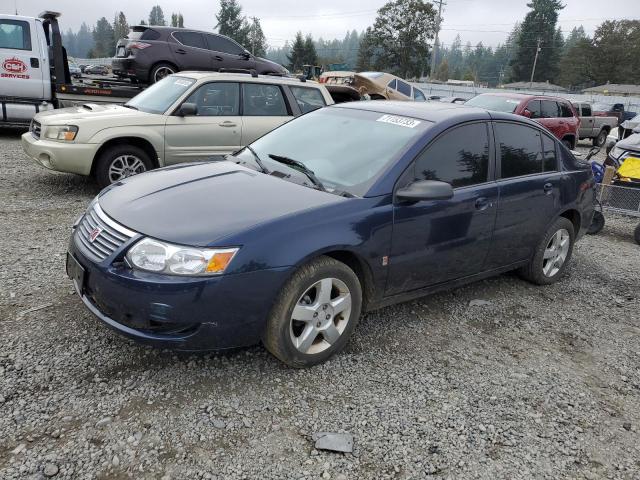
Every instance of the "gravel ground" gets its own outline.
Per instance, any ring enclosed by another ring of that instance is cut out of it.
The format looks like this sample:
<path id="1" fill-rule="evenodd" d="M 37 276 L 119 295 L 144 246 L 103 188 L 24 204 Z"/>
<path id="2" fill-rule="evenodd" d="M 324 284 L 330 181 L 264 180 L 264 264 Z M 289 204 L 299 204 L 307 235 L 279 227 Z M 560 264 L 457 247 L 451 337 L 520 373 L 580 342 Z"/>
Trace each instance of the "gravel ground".
<path id="1" fill-rule="evenodd" d="M 93 184 L 78 176 L 50 173 L 33 165 L 21 151 L 18 130 L 0 131 L 0 478 L 164 478 L 331 478 L 336 479 L 427 478 L 640 478 L 640 247 L 631 239 L 636 220 L 609 217 L 601 235 L 583 239 L 577 246 L 571 266 L 562 282 L 547 288 L 535 287 L 509 274 L 452 291 L 370 313 L 362 321 L 345 352 L 322 366 L 302 371 L 287 369 L 258 346 L 219 355 L 186 356 L 136 345 L 103 327 L 80 303 L 64 273 L 64 256 L 70 225 L 98 190 Z M 354 437 L 354 453 L 335 453 L 315 450 L 311 436 L 322 431 L 351 433 Z M 470 307 L 477 298 L 491 303 Z"/>

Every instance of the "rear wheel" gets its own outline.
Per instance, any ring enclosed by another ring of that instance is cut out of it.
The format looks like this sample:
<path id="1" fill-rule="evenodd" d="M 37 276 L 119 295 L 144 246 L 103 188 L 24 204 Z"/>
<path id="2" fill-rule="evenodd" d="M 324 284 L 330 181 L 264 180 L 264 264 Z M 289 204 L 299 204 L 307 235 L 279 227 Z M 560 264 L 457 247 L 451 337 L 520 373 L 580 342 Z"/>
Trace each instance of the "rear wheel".
<path id="1" fill-rule="evenodd" d="M 596 136 L 593 140 L 593 146 L 597 147 L 601 147 L 605 145 L 607 139 L 608 133 L 606 130 L 601 130 L 597 137 Z"/>
<path id="2" fill-rule="evenodd" d="M 106 149 L 97 160 L 95 171 L 95 178 L 101 189 L 105 187 L 129 177 L 153 169 L 153 163 L 148 154 L 142 149 L 136 146 L 124 144 L 126 145 L 117 145 Z"/>
<path id="3" fill-rule="evenodd" d="M 605 224 L 605 219 L 603 214 L 599 211 L 595 211 L 593 217 L 592 221 L 587 231 L 587 234 L 594 235 L 599 233 L 604 228 Z"/>
<path id="4" fill-rule="evenodd" d="M 634 239 L 640 246 L 640 224 L 635 228 L 634 233 Z"/>
<path id="5" fill-rule="evenodd" d="M 150 73 L 150 78 L 149 80 L 152 84 L 157 82 L 168 76 L 178 72 L 178 70 L 175 66 L 168 63 L 159 63 L 153 67 Z"/>
<path id="6" fill-rule="evenodd" d="M 299 268 L 286 283 L 271 310 L 263 337 L 263 343 L 272 354 L 288 365 L 294 367 L 307 367 L 321 363 L 343 349 L 359 320 L 362 302 L 362 289 L 358 278 L 352 270 L 344 264 L 324 255 Z"/>
<path id="7" fill-rule="evenodd" d="M 534 254 L 529 264 L 519 270 L 520 275 L 525 279 L 533 283 L 540 285 L 546 285 L 554 283 L 560 278 L 571 258 L 575 237 L 574 228 L 572 222 L 563 217 L 559 217 L 551 226 L 547 231 L 535 249 Z"/>

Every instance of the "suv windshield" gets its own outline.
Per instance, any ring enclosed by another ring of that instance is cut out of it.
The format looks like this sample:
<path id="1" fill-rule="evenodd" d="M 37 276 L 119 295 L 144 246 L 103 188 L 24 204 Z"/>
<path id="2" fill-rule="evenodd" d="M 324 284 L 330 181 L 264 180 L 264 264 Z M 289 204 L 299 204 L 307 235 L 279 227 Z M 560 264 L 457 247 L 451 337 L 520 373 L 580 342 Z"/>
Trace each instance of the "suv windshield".
<path id="1" fill-rule="evenodd" d="M 269 171 L 278 171 L 288 175 L 297 183 L 310 183 L 304 174 L 272 158 L 275 156 L 296 160 L 312 171 L 328 191 L 345 192 L 357 196 L 363 196 L 384 170 L 407 146 L 418 138 L 430 126 L 431 122 L 400 116 L 348 108 L 332 107 L 314 111 L 288 123 L 257 140 L 251 146 L 254 152 L 258 155 Z M 241 161 L 255 165 L 252 153 L 244 149 L 236 156 Z"/>
<path id="2" fill-rule="evenodd" d="M 165 78 L 149 87 L 126 103 L 125 105 L 147 113 L 151 113 L 162 114 L 185 92 L 195 83 L 195 79 L 179 76 L 172 75 Z"/>
<path id="3" fill-rule="evenodd" d="M 519 100 L 507 97 L 488 95 L 479 95 L 465 102 L 465 105 L 478 107 L 493 111 L 509 113 L 513 113 L 521 102 Z"/>

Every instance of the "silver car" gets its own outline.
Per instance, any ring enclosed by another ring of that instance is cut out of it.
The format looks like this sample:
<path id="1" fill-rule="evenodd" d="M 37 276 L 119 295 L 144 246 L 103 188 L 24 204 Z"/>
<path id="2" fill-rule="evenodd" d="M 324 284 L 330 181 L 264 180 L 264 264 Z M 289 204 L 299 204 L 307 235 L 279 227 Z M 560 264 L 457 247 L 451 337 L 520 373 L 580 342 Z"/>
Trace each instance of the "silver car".
<path id="1" fill-rule="evenodd" d="M 39 113 L 33 119 L 30 130 L 22 136 L 23 150 L 38 164 L 51 170 L 94 176 L 101 188 L 127 177 L 152 169 L 187 161 L 204 160 L 213 156 L 233 153 L 275 128 L 300 115 L 335 102 L 322 84 L 285 77 L 261 76 L 240 73 L 182 72 L 166 78 L 145 90 L 124 105 L 103 105 L 91 104 Z"/>

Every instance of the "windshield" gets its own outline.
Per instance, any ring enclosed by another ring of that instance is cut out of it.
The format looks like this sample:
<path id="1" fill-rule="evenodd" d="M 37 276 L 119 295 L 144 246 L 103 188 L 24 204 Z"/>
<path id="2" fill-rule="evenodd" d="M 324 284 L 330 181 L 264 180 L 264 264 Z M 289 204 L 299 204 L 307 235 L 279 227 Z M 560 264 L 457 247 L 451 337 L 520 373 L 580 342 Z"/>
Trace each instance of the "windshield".
<path id="1" fill-rule="evenodd" d="M 513 113 L 521 102 L 516 99 L 505 97 L 489 95 L 479 95 L 465 102 L 465 105 L 478 107 L 493 111 L 509 113 Z"/>
<path id="2" fill-rule="evenodd" d="M 171 75 L 154 84 L 140 93 L 129 101 L 125 105 L 147 113 L 163 114 L 184 93 L 195 83 L 194 79 L 186 77 Z"/>
<path id="3" fill-rule="evenodd" d="M 328 191 L 345 192 L 358 196 L 363 196 L 388 165 L 394 160 L 430 126 L 431 122 L 407 117 L 354 109 L 332 107 L 314 111 L 288 123 L 257 140 L 251 146 L 269 171 L 278 171 L 289 175 L 297 183 L 311 184 L 304 174 L 273 159 L 269 155 L 288 158 L 303 163 L 305 167 L 311 170 Z M 249 164 L 254 164 L 252 153 L 244 149 L 236 156 Z"/>

